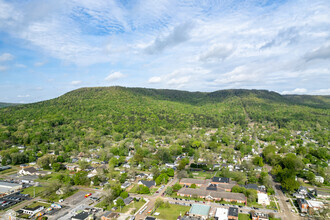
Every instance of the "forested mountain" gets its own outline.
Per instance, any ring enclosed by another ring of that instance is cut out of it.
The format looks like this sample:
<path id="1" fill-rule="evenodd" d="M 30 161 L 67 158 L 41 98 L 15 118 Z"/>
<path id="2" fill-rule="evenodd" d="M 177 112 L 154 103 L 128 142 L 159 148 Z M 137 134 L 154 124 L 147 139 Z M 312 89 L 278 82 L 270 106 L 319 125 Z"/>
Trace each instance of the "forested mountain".
<path id="1" fill-rule="evenodd" d="M 17 105 L 19 104 L 13 103 L 8 103 L 0 102 L 0 108 L 11 106 Z"/>
<path id="2" fill-rule="evenodd" d="M 125 137 L 135 137 L 145 132 L 155 135 L 164 135 L 171 131 L 185 131 L 194 127 L 217 128 L 233 124 L 246 127 L 249 122 L 264 123 L 270 122 L 281 128 L 300 130 L 327 128 L 330 120 L 330 96 L 299 96 L 295 95 L 283 96 L 277 93 L 263 90 L 222 90 L 210 93 L 138 88 L 110 87 L 103 88 L 81 88 L 54 99 L 36 103 L 9 107 L 0 109 L 0 149 L 6 149 L 14 144 L 35 145 L 42 145 L 53 142 L 57 143 L 66 142 L 68 150 L 77 145 L 98 145 L 103 138 L 111 137 L 119 140 Z"/>

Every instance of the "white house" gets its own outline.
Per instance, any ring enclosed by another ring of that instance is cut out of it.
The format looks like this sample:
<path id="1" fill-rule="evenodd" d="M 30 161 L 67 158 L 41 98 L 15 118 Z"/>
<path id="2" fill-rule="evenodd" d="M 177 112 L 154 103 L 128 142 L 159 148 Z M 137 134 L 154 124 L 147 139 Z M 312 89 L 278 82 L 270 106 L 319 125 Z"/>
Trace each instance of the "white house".
<path id="1" fill-rule="evenodd" d="M 216 211 L 215 215 L 215 219 L 220 220 L 228 220 L 228 209 L 224 208 L 217 208 Z"/>
<path id="2" fill-rule="evenodd" d="M 256 194 L 258 195 L 258 204 L 265 205 L 270 205 L 270 201 L 268 195 L 264 193 L 260 193 Z"/>
<path id="3" fill-rule="evenodd" d="M 315 176 L 315 181 L 320 183 L 324 183 L 324 178 L 321 176 Z"/>

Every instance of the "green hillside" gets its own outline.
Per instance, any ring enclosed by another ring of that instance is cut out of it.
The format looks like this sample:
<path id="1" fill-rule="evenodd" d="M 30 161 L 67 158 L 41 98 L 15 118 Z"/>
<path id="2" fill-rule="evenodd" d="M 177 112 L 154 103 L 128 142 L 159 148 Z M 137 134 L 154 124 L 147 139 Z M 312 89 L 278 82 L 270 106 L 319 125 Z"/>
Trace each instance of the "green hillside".
<path id="1" fill-rule="evenodd" d="M 0 108 L 11 106 L 17 105 L 19 104 L 13 103 L 8 103 L 0 102 Z"/>
<path id="2" fill-rule="evenodd" d="M 330 119 L 329 96 L 283 96 L 274 92 L 262 90 L 222 90 L 210 93 L 193 92 L 136 88 L 112 87 L 103 88 L 83 88 L 72 91 L 60 97 L 50 100 L 37 103 L 16 106 L 0 109 L 0 143 L 1 149 L 6 149 L 14 144 L 35 145 L 42 145 L 52 142 L 58 143 L 65 142 L 69 149 L 79 145 L 97 145 L 104 142 L 105 138 L 120 139 L 127 137 L 136 137 L 144 133 L 156 135 L 165 135 L 170 132 L 176 131 L 185 132 L 193 127 L 216 128 L 233 124 L 245 128 L 249 122 L 264 123 L 273 123 L 276 127 L 300 130 L 304 130 L 328 127 Z"/>

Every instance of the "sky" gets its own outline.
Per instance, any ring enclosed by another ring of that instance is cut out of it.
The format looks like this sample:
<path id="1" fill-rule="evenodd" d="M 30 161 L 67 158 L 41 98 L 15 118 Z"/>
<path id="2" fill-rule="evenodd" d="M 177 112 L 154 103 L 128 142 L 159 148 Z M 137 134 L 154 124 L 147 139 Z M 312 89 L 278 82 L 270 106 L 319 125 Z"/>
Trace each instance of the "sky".
<path id="1" fill-rule="evenodd" d="M 153 0 L 0 0 L 0 102 L 30 103 L 53 98 L 80 87 L 118 86 L 135 87 L 158 88 L 208 92 L 225 89 L 264 89 L 284 94 L 293 94 L 330 95 L 330 0 Z"/>

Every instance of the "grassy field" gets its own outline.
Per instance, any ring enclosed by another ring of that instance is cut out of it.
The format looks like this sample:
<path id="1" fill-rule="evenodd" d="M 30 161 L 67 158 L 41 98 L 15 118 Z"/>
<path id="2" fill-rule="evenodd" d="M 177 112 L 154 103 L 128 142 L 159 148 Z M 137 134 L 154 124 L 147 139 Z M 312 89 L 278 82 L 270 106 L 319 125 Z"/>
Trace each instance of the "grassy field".
<path id="1" fill-rule="evenodd" d="M 238 218 L 240 220 L 250 220 L 251 218 L 250 219 L 250 214 L 245 214 L 239 213 Z"/>
<path id="2" fill-rule="evenodd" d="M 42 193 L 45 189 L 44 187 L 29 187 L 27 188 L 26 188 L 22 190 L 22 194 L 29 194 L 31 198 L 32 197 L 34 196 L 34 188 L 35 190 L 35 195 L 36 197 L 41 195 Z"/>
<path id="3" fill-rule="evenodd" d="M 171 219 L 177 219 L 177 218 L 180 214 L 180 212 L 182 216 L 183 214 L 184 216 L 185 212 L 189 211 L 190 207 L 189 206 L 185 206 L 169 204 L 169 208 L 168 206 L 167 208 L 165 204 L 161 206 L 155 211 L 160 213 L 160 215 L 158 216 L 154 216 L 158 219 L 166 219 L 164 220 Z"/>
<path id="4" fill-rule="evenodd" d="M 134 203 L 134 201 L 130 204 L 124 207 L 123 207 L 121 211 L 119 209 L 119 212 L 124 213 L 125 213 L 132 208 L 134 208 L 134 212 L 135 212 L 140 209 L 143 205 L 144 203 L 145 205 L 145 201 L 141 199 L 141 200 L 137 202 L 136 200 Z"/>
<path id="5" fill-rule="evenodd" d="M 46 208 L 50 207 L 51 205 L 52 204 L 41 202 L 34 202 L 25 207 L 28 208 L 33 208 L 38 206 L 42 206 Z"/>

